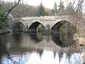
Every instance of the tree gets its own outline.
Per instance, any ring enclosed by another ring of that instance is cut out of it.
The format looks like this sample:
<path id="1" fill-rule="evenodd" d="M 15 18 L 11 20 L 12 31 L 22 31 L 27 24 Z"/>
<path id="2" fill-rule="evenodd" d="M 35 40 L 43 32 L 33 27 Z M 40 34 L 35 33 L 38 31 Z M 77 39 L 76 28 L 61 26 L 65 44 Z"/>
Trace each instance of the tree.
<path id="1" fill-rule="evenodd" d="M 70 14 L 75 14 L 73 15 L 79 16 L 80 15 L 81 17 L 82 11 L 83 5 L 82 5 L 84 2 L 84 0 L 78 0 L 78 2 L 76 6 L 75 5 L 75 0 L 72 4 L 72 2 L 69 2 L 66 8 L 66 12 Z M 74 6 L 75 6 L 75 7 L 74 8 Z"/>
<path id="2" fill-rule="evenodd" d="M 38 51 L 40 58 L 40 60 L 43 54 L 43 50 L 38 50 Z"/>
<path id="3" fill-rule="evenodd" d="M 0 7 L 0 29 L 3 28 L 4 28 L 5 24 L 3 21 L 4 15 L 3 8 L 1 4 Z"/>
<path id="4" fill-rule="evenodd" d="M 64 12 L 68 15 L 71 15 L 75 13 L 74 6 L 73 8 L 74 3 L 70 2 L 69 2 L 67 6 L 65 11 L 67 12 Z"/>
<path id="5" fill-rule="evenodd" d="M 84 1 L 85 0 L 78 0 L 77 8 L 76 11 L 80 14 L 82 14 L 82 5 Z"/>
<path id="6" fill-rule="evenodd" d="M 0 7 L 0 28 L 8 27 L 8 26 L 6 21 L 8 16 L 13 9 L 19 4 L 20 0 L 18 0 L 18 2 L 7 11 L 5 12 L 3 12 L 3 8 L 1 4 Z"/>
<path id="7" fill-rule="evenodd" d="M 9 11 L 4 14 L 2 13 L 4 12 L 1 12 L 0 19 L 0 26 L 3 26 L 4 22 L 6 21 L 9 14 L 19 3 L 21 1 L 19 0 L 18 1 L 13 7 L 8 10 Z M 8 51 L 6 47 L 6 44 L 0 42 L 0 50 L 4 50 L 0 52 L 0 64 L 1 64 L 1 60 L 3 55 L 6 54 L 9 60 L 10 59 L 12 61 L 13 61 L 10 56 Z M 0 8 L 1 9 L 2 9 L 1 5 Z M 0 11 L 1 11 L 1 10 L 0 9 Z"/>
<path id="8" fill-rule="evenodd" d="M 60 3 L 58 13 L 59 15 L 63 15 L 65 11 L 64 9 L 64 5 L 62 0 L 60 0 Z"/>
<path id="9" fill-rule="evenodd" d="M 59 62 L 61 62 L 61 58 L 63 58 L 63 52 L 61 51 L 57 54 L 59 54 Z"/>
<path id="10" fill-rule="evenodd" d="M 56 51 L 53 51 L 54 58 L 55 60 L 56 55 Z"/>
<path id="11" fill-rule="evenodd" d="M 44 16 L 49 14 L 45 11 L 45 10 L 43 5 L 41 1 L 38 11 L 38 16 Z"/>
<path id="12" fill-rule="evenodd" d="M 53 13 L 56 15 L 58 10 L 57 9 L 57 5 L 55 1 Z"/>

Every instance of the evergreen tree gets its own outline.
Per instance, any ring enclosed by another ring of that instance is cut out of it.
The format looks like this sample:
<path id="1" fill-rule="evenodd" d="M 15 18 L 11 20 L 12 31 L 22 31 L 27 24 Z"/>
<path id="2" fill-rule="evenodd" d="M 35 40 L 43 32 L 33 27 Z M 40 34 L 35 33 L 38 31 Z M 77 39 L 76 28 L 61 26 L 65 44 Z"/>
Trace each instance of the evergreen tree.
<path id="1" fill-rule="evenodd" d="M 3 28 L 4 28 L 5 24 L 5 22 L 3 22 L 4 16 L 3 8 L 1 4 L 0 6 L 0 29 Z"/>
<path id="2" fill-rule="evenodd" d="M 67 15 L 71 15 L 75 13 L 74 6 L 73 8 L 73 3 L 71 2 L 69 2 L 66 8 L 65 12 Z"/>
<path id="3" fill-rule="evenodd" d="M 45 11 L 45 10 L 43 5 L 41 1 L 40 7 L 39 5 L 38 16 L 44 16 L 49 14 Z"/>
<path id="4" fill-rule="evenodd" d="M 55 1 L 53 13 L 56 15 L 57 13 L 57 5 Z"/>
<path id="5" fill-rule="evenodd" d="M 0 16 L 4 15 L 3 14 L 2 4 L 1 6 L 0 4 Z"/>
<path id="6" fill-rule="evenodd" d="M 62 0 L 60 0 L 60 7 L 59 5 L 60 8 L 58 9 L 63 10 L 64 9 L 64 5 Z"/>
<path id="7" fill-rule="evenodd" d="M 58 14 L 63 15 L 65 11 L 64 9 L 64 5 L 62 0 L 60 0 L 59 11 L 58 9 Z"/>
<path id="8" fill-rule="evenodd" d="M 59 62 L 61 62 L 61 58 L 63 58 L 63 52 L 61 51 L 57 54 L 59 54 Z"/>

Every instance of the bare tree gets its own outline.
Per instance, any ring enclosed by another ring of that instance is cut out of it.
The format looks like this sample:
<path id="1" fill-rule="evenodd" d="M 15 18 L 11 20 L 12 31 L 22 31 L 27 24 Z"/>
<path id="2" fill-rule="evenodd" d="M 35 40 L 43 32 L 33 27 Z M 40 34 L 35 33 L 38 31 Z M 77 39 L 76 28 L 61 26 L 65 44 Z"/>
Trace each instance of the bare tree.
<path id="1" fill-rule="evenodd" d="M 81 14 L 82 14 L 82 5 L 84 1 L 85 0 L 79 0 L 78 2 L 76 11 Z"/>
<path id="2" fill-rule="evenodd" d="M 2 57 L 5 53 L 6 54 L 8 58 L 12 61 L 13 61 L 11 58 L 9 53 L 6 47 L 6 44 L 4 44 L 0 42 L 0 50 L 4 50 L 0 52 L 0 63 L 2 58 Z M 4 16 L 3 22 L 7 20 L 7 18 L 10 12 L 19 4 L 20 0 L 18 0 L 18 2 L 11 8 L 9 10 Z"/>
<path id="3" fill-rule="evenodd" d="M 18 2 L 11 8 L 10 8 L 4 17 L 5 17 L 3 21 L 5 21 L 7 18 L 10 12 L 16 7 L 17 7 L 18 3 L 19 5 L 20 0 L 18 0 Z"/>

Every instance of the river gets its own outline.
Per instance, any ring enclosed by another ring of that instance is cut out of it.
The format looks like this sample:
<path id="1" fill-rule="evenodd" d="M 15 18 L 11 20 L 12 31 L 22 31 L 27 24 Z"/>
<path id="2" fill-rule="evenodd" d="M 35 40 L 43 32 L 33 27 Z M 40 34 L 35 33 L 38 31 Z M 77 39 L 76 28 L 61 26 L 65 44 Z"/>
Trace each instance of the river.
<path id="1" fill-rule="evenodd" d="M 30 37 L 28 33 L 18 33 L 16 34 L 8 34 L 0 35 L 0 42 L 4 44 L 5 44 L 6 47 L 10 54 L 11 59 L 10 59 L 5 55 L 3 55 L 2 59 L 2 63 L 5 64 L 83 64 L 82 53 L 75 53 L 77 52 L 73 53 L 67 53 L 63 51 L 66 51 L 60 48 L 62 47 L 60 47 L 54 43 L 54 42 L 51 38 L 51 36 L 47 35 L 49 36 L 42 36 L 44 37 L 40 40 L 36 40 L 36 37 L 35 39 L 31 37 Z"/>

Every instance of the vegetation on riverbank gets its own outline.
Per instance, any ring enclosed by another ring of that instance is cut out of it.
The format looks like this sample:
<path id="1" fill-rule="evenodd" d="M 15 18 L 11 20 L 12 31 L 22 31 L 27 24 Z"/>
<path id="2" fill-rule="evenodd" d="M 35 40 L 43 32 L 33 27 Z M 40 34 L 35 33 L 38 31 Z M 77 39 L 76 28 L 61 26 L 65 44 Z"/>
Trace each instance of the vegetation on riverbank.
<path id="1" fill-rule="evenodd" d="M 39 40 L 42 40 L 43 38 L 45 28 L 40 24 L 37 29 L 37 36 Z"/>

